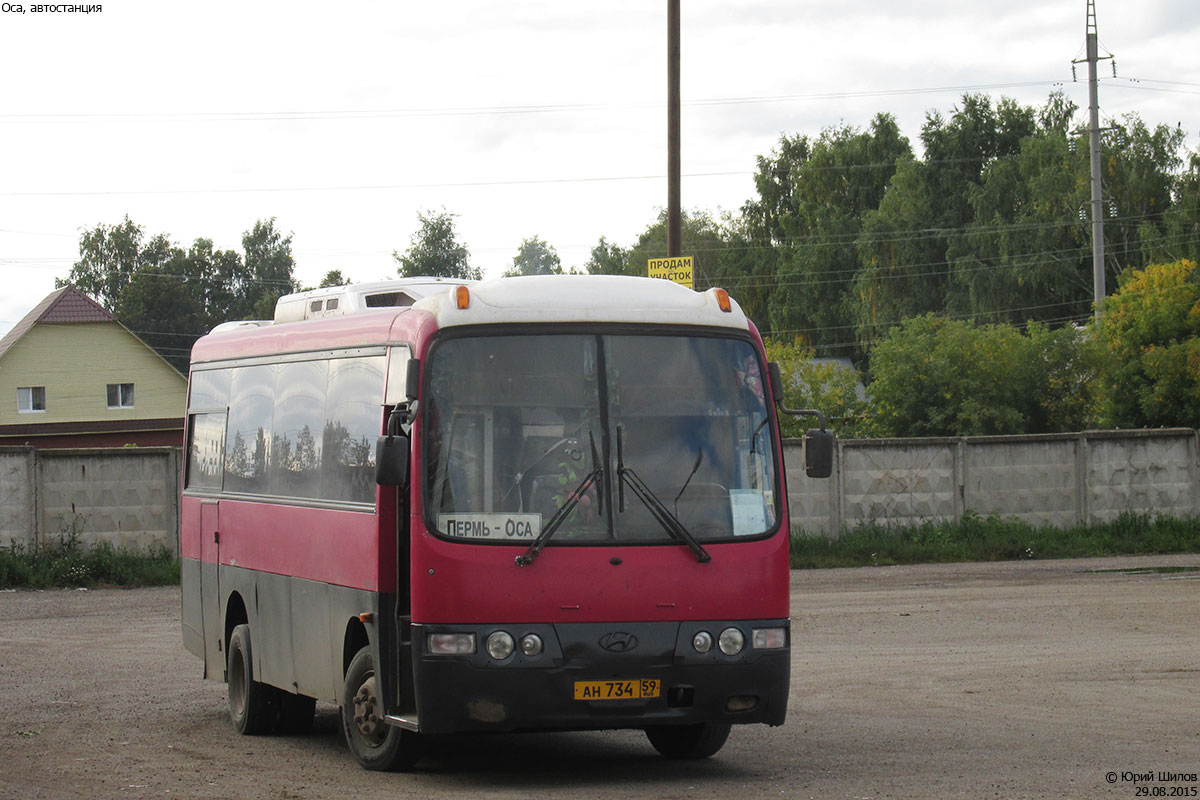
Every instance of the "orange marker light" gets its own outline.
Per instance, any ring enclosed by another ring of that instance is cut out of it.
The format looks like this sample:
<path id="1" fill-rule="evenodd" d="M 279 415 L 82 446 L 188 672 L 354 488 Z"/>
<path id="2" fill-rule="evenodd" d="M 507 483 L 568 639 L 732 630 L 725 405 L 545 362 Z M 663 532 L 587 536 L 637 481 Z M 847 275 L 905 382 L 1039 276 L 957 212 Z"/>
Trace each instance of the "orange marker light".
<path id="1" fill-rule="evenodd" d="M 715 288 L 714 293 L 718 306 L 720 310 L 727 313 L 731 313 L 731 300 L 727 291 L 720 288 Z"/>
<path id="2" fill-rule="evenodd" d="M 456 288 L 455 292 L 456 304 L 458 309 L 468 309 L 470 302 L 470 293 L 468 287 L 460 285 Z"/>

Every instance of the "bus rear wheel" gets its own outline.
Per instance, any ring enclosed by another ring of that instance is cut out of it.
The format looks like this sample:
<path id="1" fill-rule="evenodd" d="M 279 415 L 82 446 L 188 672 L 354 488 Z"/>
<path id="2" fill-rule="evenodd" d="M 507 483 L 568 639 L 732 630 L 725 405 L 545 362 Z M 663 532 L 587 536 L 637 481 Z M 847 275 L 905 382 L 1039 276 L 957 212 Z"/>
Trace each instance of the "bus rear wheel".
<path id="1" fill-rule="evenodd" d="M 341 706 L 342 729 L 348 746 L 356 761 L 365 769 L 379 771 L 406 771 L 411 769 L 422 753 L 422 741 L 420 735 L 391 724 L 384 720 L 384 710 L 377 690 L 376 673 L 369 648 L 363 647 L 353 658 L 346 673 Z"/>
<path id="2" fill-rule="evenodd" d="M 654 748 L 663 756 L 674 759 L 698 759 L 710 757 L 719 751 L 725 743 L 732 725 L 724 723 L 701 723 L 692 725 L 674 726 L 655 726 L 646 728 L 647 737 Z"/>
<path id="3" fill-rule="evenodd" d="M 274 688 L 256 681 L 253 670 L 250 630 L 248 625 L 240 624 L 233 629 L 227 649 L 227 666 L 229 710 L 232 723 L 239 734 L 248 735 L 258 735 L 269 733 L 275 725 L 277 693 Z"/>

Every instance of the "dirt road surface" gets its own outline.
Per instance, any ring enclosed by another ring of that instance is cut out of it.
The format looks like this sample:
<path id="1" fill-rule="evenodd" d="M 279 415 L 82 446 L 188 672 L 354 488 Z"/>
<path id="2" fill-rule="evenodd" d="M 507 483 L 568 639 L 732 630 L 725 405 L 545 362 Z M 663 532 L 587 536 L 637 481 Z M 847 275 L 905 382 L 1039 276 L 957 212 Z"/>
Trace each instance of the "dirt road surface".
<path id="1" fill-rule="evenodd" d="M 1200 594 L 1200 571 L 1158 571 L 1159 567 L 1200 567 L 1200 555 L 1070 561 L 876 568 L 799 572 L 792 575 L 793 665 L 789 721 L 783 728 L 737 727 L 723 751 L 708 761 L 680 763 L 660 759 L 638 731 L 457 737 L 435 741 L 416 774 L 374 774 L 358 769 L 341 742 L 335 707 L 320 705 L 314 733 L 300 737 L 236 737 L 227 719 L 224 684 L 201 680 L 201 663 L 180 645 L 178 589 L 0 592 L 0 798 L 519 798 L 541 797 L 624 798 L 1089 798 L 1196 797 L 1200 791 Z"/>

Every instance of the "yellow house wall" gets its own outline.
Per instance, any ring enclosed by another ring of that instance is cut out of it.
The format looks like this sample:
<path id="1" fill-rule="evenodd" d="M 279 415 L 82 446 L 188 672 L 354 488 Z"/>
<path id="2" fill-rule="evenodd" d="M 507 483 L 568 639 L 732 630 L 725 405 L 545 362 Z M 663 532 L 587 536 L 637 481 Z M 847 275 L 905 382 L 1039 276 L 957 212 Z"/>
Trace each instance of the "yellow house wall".
<path id="1" fill-rule="evenodd" d="M 0 425 L 181 418 L 185 411 L 186 379 L 143 343 L 117 323 L 36 324 L 0 358 Z M 46 412 L 18 413 L 17 408 L 17 388 L 43 385 L 46 389 Z M 107 408 L 107 384 L 134 383 L 134 408 Z"/>

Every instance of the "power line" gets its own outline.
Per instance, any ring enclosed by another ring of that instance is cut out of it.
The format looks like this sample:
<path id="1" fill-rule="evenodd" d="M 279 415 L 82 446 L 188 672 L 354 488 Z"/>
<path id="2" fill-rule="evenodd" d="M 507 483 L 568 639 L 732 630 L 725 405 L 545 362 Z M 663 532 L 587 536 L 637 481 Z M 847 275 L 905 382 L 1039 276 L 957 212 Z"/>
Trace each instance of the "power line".
<path id="1" fill-rule="evenodd" d="M 938 318 L 961 321 L 966 321 L 1006 314 L 1011 314 L 1077 305 L 1086 300 L 1069 300 L 1056 303 L 993 309 L 986 311 L 957 314 L 939 314 Z M 844 325 L 812 328 L 773 330 L 769 332 L 769 337 L 788 336 L 857 330 L 857 325 Z M 811 345 L 814 349 L 829 349 L 860 346 L 862 342 L 850 341 L 848 342 L 817 344 Z M 893 327 L 902 324 L 904 319 L 872 324 L 874 327 L 881 328 Z M 1055 318 L 1063 320 L 1089 319 L 1091 314 L 1078 314 Z M 1011 326 L 1027 328 L 1029 322 Z"/>
<path id="2" fill-rule="evenodd" d="M 764 244 L 723 245 L 719 247 L 696 247 L 691 250 L 695 255 L 726 252 L 802 252 L 809 249 L 854 247 L 861 244 L 879 245 L 931 240 L 946 240 L 968 236 L 985 236 L 1045 230 L 1078 228 L 1082 224 L 1075 216 L 1058 220 L 985 225 L 972 223 L 956 228 L 896 229 L 829 236 L 814 235 L 783 238 Z M 0 264 L 52 269 L 56 267 L 50 262 L 71 263 L 71 259 L 41 257 L 0 259 Z M 219 282 L 221 278 L 210 276 L 155 272 L 142 272 L 135 270 L 129 274 L 162 279 L 208 283 Z M 1131 227 L 1147 220 L 1161 219 L 1162 211 L 1144 214 L 1105 217 L 1111 223 Z M 1019 259 L 1027 256 L 1075 253 L 1077 248 L 1064 248 L 1057 250 L 1040 250 L 1035 252 L 1009 255 L 1008 259 Z M 945 261 L 903 262 L 889 266 L 893 271 L 940 265 Z M 1163 243 L 1190 242 L 1200 237 L 1187 233 L 1163 239 Z M 825 276 L 856 275 L 862 271 L 861 266 L 849 269 L 823 272 Z M 279 280 L 239 277 L 241 283 L 278 285 Z M 361 254 L 391 258 L 391 251 L 372 251 Z M 486 251 L 500 252 L 501 248 L 480 248 Z M 893 277 L 914 277 L 910 273 Z"/>
<path id="3" fill-rule="evenodd" d="M 590 183 L 665 180 L 665 174 L 626 176 L 602 176 L 537 179 L 518 179 L 491 181 L 477 181 L 393 184 L 370 184 L 342 186 L 247 187 L 243 188 L 199 189 L 111 190 L 77 191 L 16 192 L 0 192 L 0 197 L 122 196 L 143 195 L 235 194 L 256 193 L 366 191 L 426 189 L 439 188 L 464 188 L 575 183 Z M 687 173 L 684 177 L 693 178 L 740 176 L 751 174 L 744 171 Z"/>
<path id="4" fill-rule="evenodd" d="M 1200 91 L 1190 91 L 1186 89 L 1169 87 L 1189 87 L 1200 89 L 1200 84 L 1187 82 L 1159 80 L 1125 77 L 1118 78 L 1100 78 L 1105 84 L 1114 88 L 1132 89 L 1147 91 L 1186 94 L 1200 94 Z M 1148 86 L 1144 83 L 1166 84 L 1168 86 Z"/>
<path id="5" fill-rule="evenodd" d="M 504 187 L 504 186 L 582 184 L 630 182 L 668 179 L 665 174 L 645 174 L 641 175 L 583 176 L 555 178 L 506 179 L 487 181 L 464 181 L 308 186 L 201 188 L 185 189 L 79 190 L 20 192 L 0 192 L 0 197 L 60 197 L 225 194 L 335 192 Z M 903 156 L 890 161 L 847 164 L 815 164 L 804 160 L 795 166 L 798 172 L 843 172 L 878 169 L 896 168 L 909 160 Z M 971 156 L 939 159 L 925 158 L 913 160 L 923 166 L 943 166 L 955 164 L 990 164 L 1030 157 L 1019 152 L 986 156 Z M 684 178 L 699 178 L 740 177 L 756 175 L 758 171 L 728 170 L 685 173 Z M 1054 154 L 1037 157 L 1043 162 L 1059 160 Z M 65 234 L 43 234 L 61 236 Z"/>
<path id="6" fill-rule="evenodd" d="M 604 112 L 626 109 L 660 109 L 666 104 L 662 100 L 648 102 L 536 104 L 525 105 L 430 108 L 273 110 L 240 112 L 171 112 L 0 114 L 0 122 L 13 124 L 148 121 L 221 122 L 294 121 L 357 119 L 527 115 L 554 113 Z M 783 103 L 917 95 L 953 92 L 973 92 L 1061 85 L 1062 79 L 1039 80 L 910 88 L 732 97 L 705 98 L 682 102 L 682 106 L 697 107 Z"/>

